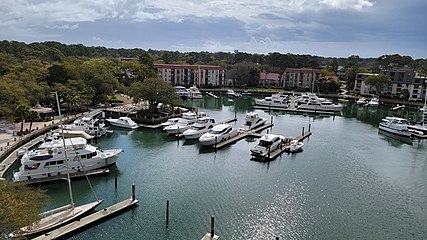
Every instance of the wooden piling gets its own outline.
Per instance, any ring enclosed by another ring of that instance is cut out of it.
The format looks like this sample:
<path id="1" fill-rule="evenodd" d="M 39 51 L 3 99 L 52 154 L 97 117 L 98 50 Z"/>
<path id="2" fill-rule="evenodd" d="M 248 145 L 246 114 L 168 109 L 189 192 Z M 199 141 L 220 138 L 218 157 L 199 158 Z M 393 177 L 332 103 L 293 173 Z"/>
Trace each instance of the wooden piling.
<path id="1" fill-rule="evenodd" d="M 135 199 L 135 184 L 132 184 L 132 201 L 135 201 L 136 197 Z"/>
<path id="2" fill-rule="evenodd" d="M 168 229 L 169 221 L 169 200 L 167 200 L 166 207 L 166 226 Z"/>
<path id="3" fill-rule="evenodd" d="M 214 226 L 215 218 L 212 214 L 211 219 L 211 226 L 210 237 L 213 238 L 215 236 L 214 231 Z"/>
<path id="4" fill-rule="evenodd" d="M 311 132 L 311 123 L 309 123 L 309 126 L 308 131 Z"/>
<path id="5" fill-rule="evenodd" d="M 301 134 L 303 137 L 304 133 L 304 126 L 302 129 L 302 134 Z"/>

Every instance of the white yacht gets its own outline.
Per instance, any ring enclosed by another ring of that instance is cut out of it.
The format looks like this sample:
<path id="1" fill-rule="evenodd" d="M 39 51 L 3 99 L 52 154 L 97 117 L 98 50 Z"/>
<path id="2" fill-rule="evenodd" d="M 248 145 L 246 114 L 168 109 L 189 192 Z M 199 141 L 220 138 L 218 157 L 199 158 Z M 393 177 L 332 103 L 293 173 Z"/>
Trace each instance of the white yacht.
<path id="1" fill-rule="evenodd" d="M 197 87 L 195 86 L 193 86 L 188 89 L 188 98 L 193 99 L 202 99 L 203 97 L 201 93 Z"/>
<path id="2" fill-rule="evenodd" d="M 262 126 L 267 122 L 267 119 L 259 116 L 258 113 L 254 112 L 248 112 L 245 117 L 245 121 L 239 129 L 239 130 L 244 131 L 250 131 Z"/>
<path id="3" fill-rule="evenodd" d="M 63 125 L 63 129 L 69 131 L 83 131 L 90 135 L 95 137 L 98 138 L 106 134 L 107 133 L 107 129 L 105 126 L 104 122 L 99 120 L 100 119 L 95 119 L 88 117 L 77 118 L 72 124 L 65 124 Z"/>
<path id="4" fill-rule="evenodd" d="M 115 163 L 119 155 L 123 150 L 119 149 L 100 150 L 90 144 L 83 138 L 77 137 L 79 138 L 70 138 L 64 139 L 65 143 L 65 150 L 62 138 L 42 143 L 37 149 L 27 150 L 21 158 L 21 166 L 18 172 L 13 173 L 13 181 L 17 182 L 26 180 L 41 179 L 53 176 L 63 175 L 77 173 L 83 171 L 88 171 L 105 168 L 110 165 Z M 65 151 L 67 152 L 67 160 L 65 156 Z"/>
<path id="5" fill-rule="evenodd" d="M 203 145 L 214 145 L 221 142 L 234 137 L 238 134 L 237 130 L 233 129 L 231 124 L 220 124 L 215 126 L 210 130 L 199 138 L 200 143 Z"/>
<path id="6" fill-rule="evenodd" d="M 372 107 L 378 107 L 380 103 L 379 102 L 379 98 L 375 96 L 373 96 L 367 104 L 367 106 Z"/>
<path id="7" fill-rule="evenodd" d="M 227 89 L 226 95 L 227 97 L 232 98 L 240 97 L 241 95 L 242 94 L 238 93 L 233 90 L 229 89 L 228 91 Z"/>
<path id="8" fill-rule="evenodd" d="M 198 118 L 191 128 L 184 131 L 183 134 L 186 139 L 196 139 L 200 138 L 203 134 L 207 132 L 216 125 L 216 122 L 214 118 L 207 116 L 205 117 Z"/>
<path id="9" fill-rule="evenodd" d="M 203 112 L 198 114 L 194 112 L 190 111 L 191 112 L 186 112 L 182 113 L 182 117 L 178 119 L 178 121 L 174 124 L 165 127 L 162 129 L 168 132 L 168 134 L 178 134 L 183 132 L 186 130 L 191 128 L 192 126 L 196 121 L 198 117 L 202 117 L 207 115 Z"/>
<path id="10" fill-rule="evenodd" d="M 176 94 L 177 96 L 184 99 L 189 97 L 189 93 L 187 89 L 185 87 L 181 86 L 175 86 L 174 89 L 175 87 Z"/>
<path id="11" fill-rule="evenodd" d="M 111 119 L 113 118 L 107 119 L 106 120 L 112 125 L 118 127 L 126 128 L 131 129 L 135 129 L 139 127 L 131 118 L 126 116 L 122 116 L 117 119 Z"/>
<path id="12" fill-rule="evenodd" d="M 411 137 L 412 133 L 408 127 L 409 123 L 406 119 L 397 117 L 387 117 L 381 121 L 379 125 L 379 129 L 390 133 L 406 137 Z"/>
<path id="13" fill-rule="evenodd" d="M 294 153 L 299 152 L 303 150 L 304 143 L 300 141 L 296 140 L 292 140 L 290 143 L 289 147 L 289 151 L 290 153 Z"/>
<path id="14" fill-rule="evenodd" d="M 368 102 L 368 100 L 366 98 L 362 97 L 360 98 L 356 101 L 356 104 L 359 106 L 365 106 Z"/>
<path id="15" fill-rule="evenodd" d="M 262 106 L 272 107 L 283 108 L 287 108 L 289 107 L 290 97 L 282 94 L 280 93 L 275 93 L 277 94 L 273 94 L 269 97 L 265 97 L 264 99 L 255 99 L 255 105 Z"/>
<path id="16" fill-rule="evenodd" d="M 258 143 L 251 149 L 250 150 L 252 155 L 256 157 L 268 157 L 270 153 L 279 148 L 280 148 L 286 139 L 286 138 L 280 135 L 270 134 L 264 134 L 260 139 Z"/>
<path id="17" fill-rule="evenodd" d="M 331 101 L 327 100 L 315 99 L 317 100 L 310 100 L 306 103 L 298 105 L 298 109 L 308 110 L 321 111 L 333 112 L 337 112 L 341 111 L 343 107 L 342 104 L 333 104 Z"/>

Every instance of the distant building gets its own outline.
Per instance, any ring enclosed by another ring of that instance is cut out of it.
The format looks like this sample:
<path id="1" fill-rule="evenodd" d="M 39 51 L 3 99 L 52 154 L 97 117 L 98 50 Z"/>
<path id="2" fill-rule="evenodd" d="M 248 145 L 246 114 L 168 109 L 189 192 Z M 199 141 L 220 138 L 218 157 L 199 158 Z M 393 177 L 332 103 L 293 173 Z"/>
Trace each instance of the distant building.
<path id="1" fill-rule="evenodd" d="M 408 100 L 417 101 L 424 100 L 426 92 L 427 82 L 427 78 L 419 76 L 413 69 L 407 68 L 399 68 L 401 69 L 383 70 L 382 73 L 389 77 L 391 81 L 391 85 L 381 93 L 391 97 L 396 96 L 401 96 L 403 90 L 407 90 L 409 94 Z M 375 88 L 369 85 L 365 85 L 363 81 L 365 77 L 376 74 L 362 73 L 358 73 L 356 77 L 354 90 L 362 95 L 373 94 L 377 94 Z"/>
<path id="2" fill-rule="evenodd" d="M 282 76 L 283 87 L 286 89 L 311 89 L 314 87 L 315 81 L 319 79 L 321 74 L 320 70 L 318 69 L 304 69 L 290 68 L 286 68 L 283 75 Z"/>
<path id="3" fill-rule="evenodd" d="M 341 80 L 345 80 L 346 69 L 342 66 L 338 66 L 336 73 L 340 81 Z"/>
<path id="4" fill-rule="evenodd" d="M 365 73 L 357 73 L 356 76 L 354 87 L 354 91 L 355 93 L 359 93 L 361 95 L 368 95 L 377 94 L 376 91 L 375 87 L 370 85 L 366 85 L 364 82 L 364 79 L 369 76 L 377 75 L 379 74 Z"/>
<path id="5" fill-rule="evenodd" d="M 224 68 L 220 66 L 198 65 L 186 65 L 164 64 L 154 64 L 154 68 L 157 69 L 158 76 L 162 79 L 170 83 L 175 86 L 179 85 L 188 87 L 195 85 L 199 87 L 208 86 L 214 86 L 225 85 L 225 72 Z"/>
<path id="6" fill-rule="evenodd" d="M 276 73 L 268 73 L 264 71 L 260 73 L 259 84 L 261 86 L 281 86 L 282 84 L 280 76 L 280 74 Z"/>

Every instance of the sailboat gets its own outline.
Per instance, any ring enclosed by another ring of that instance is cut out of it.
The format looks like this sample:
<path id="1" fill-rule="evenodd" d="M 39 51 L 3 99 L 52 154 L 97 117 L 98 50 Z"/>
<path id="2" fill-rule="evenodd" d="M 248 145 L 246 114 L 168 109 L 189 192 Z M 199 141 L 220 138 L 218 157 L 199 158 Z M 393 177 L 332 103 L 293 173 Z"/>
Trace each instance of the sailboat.
<path id="1" fill-rule="evenodd" d="M 29 237 L 31 238 L 52 230 L 58 227 L 80 218 L 87 213 L 95 209 L 99 205 L 104 201 L 102 200 L 97 200 L 93 202 L 78 206 L 75 206 L 73 196 L 71 185 L 70 175 L 67 170 L 67 174 L 68 190 L 70 199 L 70 203 L 62 207 L 51 210 L 40 214 L 41 215 L 41 219 L 29 226 L 24 227 L 20 229 L 16 232 L 11 234 L 11 237 Z M 58 97 L 57 92 L 54 92 L 56 98 L 59 115 L 61 130 L 63 144 L 65 157 L 66 166 L 68 169 L 68 161 L 70 161 L 67 156 L 67 149 L 65 145 L 62 117 Z"/>

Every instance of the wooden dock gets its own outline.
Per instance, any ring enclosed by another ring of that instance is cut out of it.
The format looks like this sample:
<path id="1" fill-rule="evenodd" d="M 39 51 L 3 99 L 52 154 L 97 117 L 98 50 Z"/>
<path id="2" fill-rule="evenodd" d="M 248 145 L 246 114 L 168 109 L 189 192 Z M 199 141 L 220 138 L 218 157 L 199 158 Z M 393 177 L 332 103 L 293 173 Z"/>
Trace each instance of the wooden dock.
<path id="1" fill-rule="evenodd" d="M 257 133 L 262 131 L 273 126 L 273 124 L 272 123 L 268 123 L 250 132 L 239 132 L 239 134 L 234 137 L 216 144 L 212 145 L 213 148 L 217 149 L 221 148 L 230 144 L 238 141 L 249 136 L 256 137 L 261 137 L 261 135 Z"/>
<path id="2" fill-rule="evenodd" d="M 206 236 L 205 234 L 201 240 L 215 240 L 219 239 L 219 236 L 218 235 L 214 235 L 212 238 L 210 233 L 206 233 Z"/>
<path id="3" fill-rule="evenodd" d="M 280 147 L 270 152 L 271 153 L 267 156 L 262 157 L 258 156 L 255 157 L 255 159 L 259 159 L 265 161 L 270 161 L 281 155 L 283 152 L 288 151 L 289 151 L 290 143 L 291 142 L 285 142 L 280 145 Z M 293 139 L 298 141 L 302 141 L 307 138 L 312 134 L 310 131 L 305 131 L 300 135 L 293 138 Z"/>
<path id="4" fill-rule="evenodd" d="M 113 215 L 119 212 L 134 206 L 138 203 L 138 199 L 130 198 L 123 201 L 89 215 L 77 221 L 72 222 L 57 229 L 47 233 L 34 239 L 41 240 L 54 239 L 63 238 L 68 235 L 76 231 L 80 230 L 93 224 L 96 222 L 112 216 Z"/>
<path id="5" fill-rule="evenodd" d="M 162 125 L 160 124 L 153 124 L 155 125 L 147 124 L 138 124 L 139 127 L 147 128 L 152 129 L 157 129 L 162 127 Z"/>

